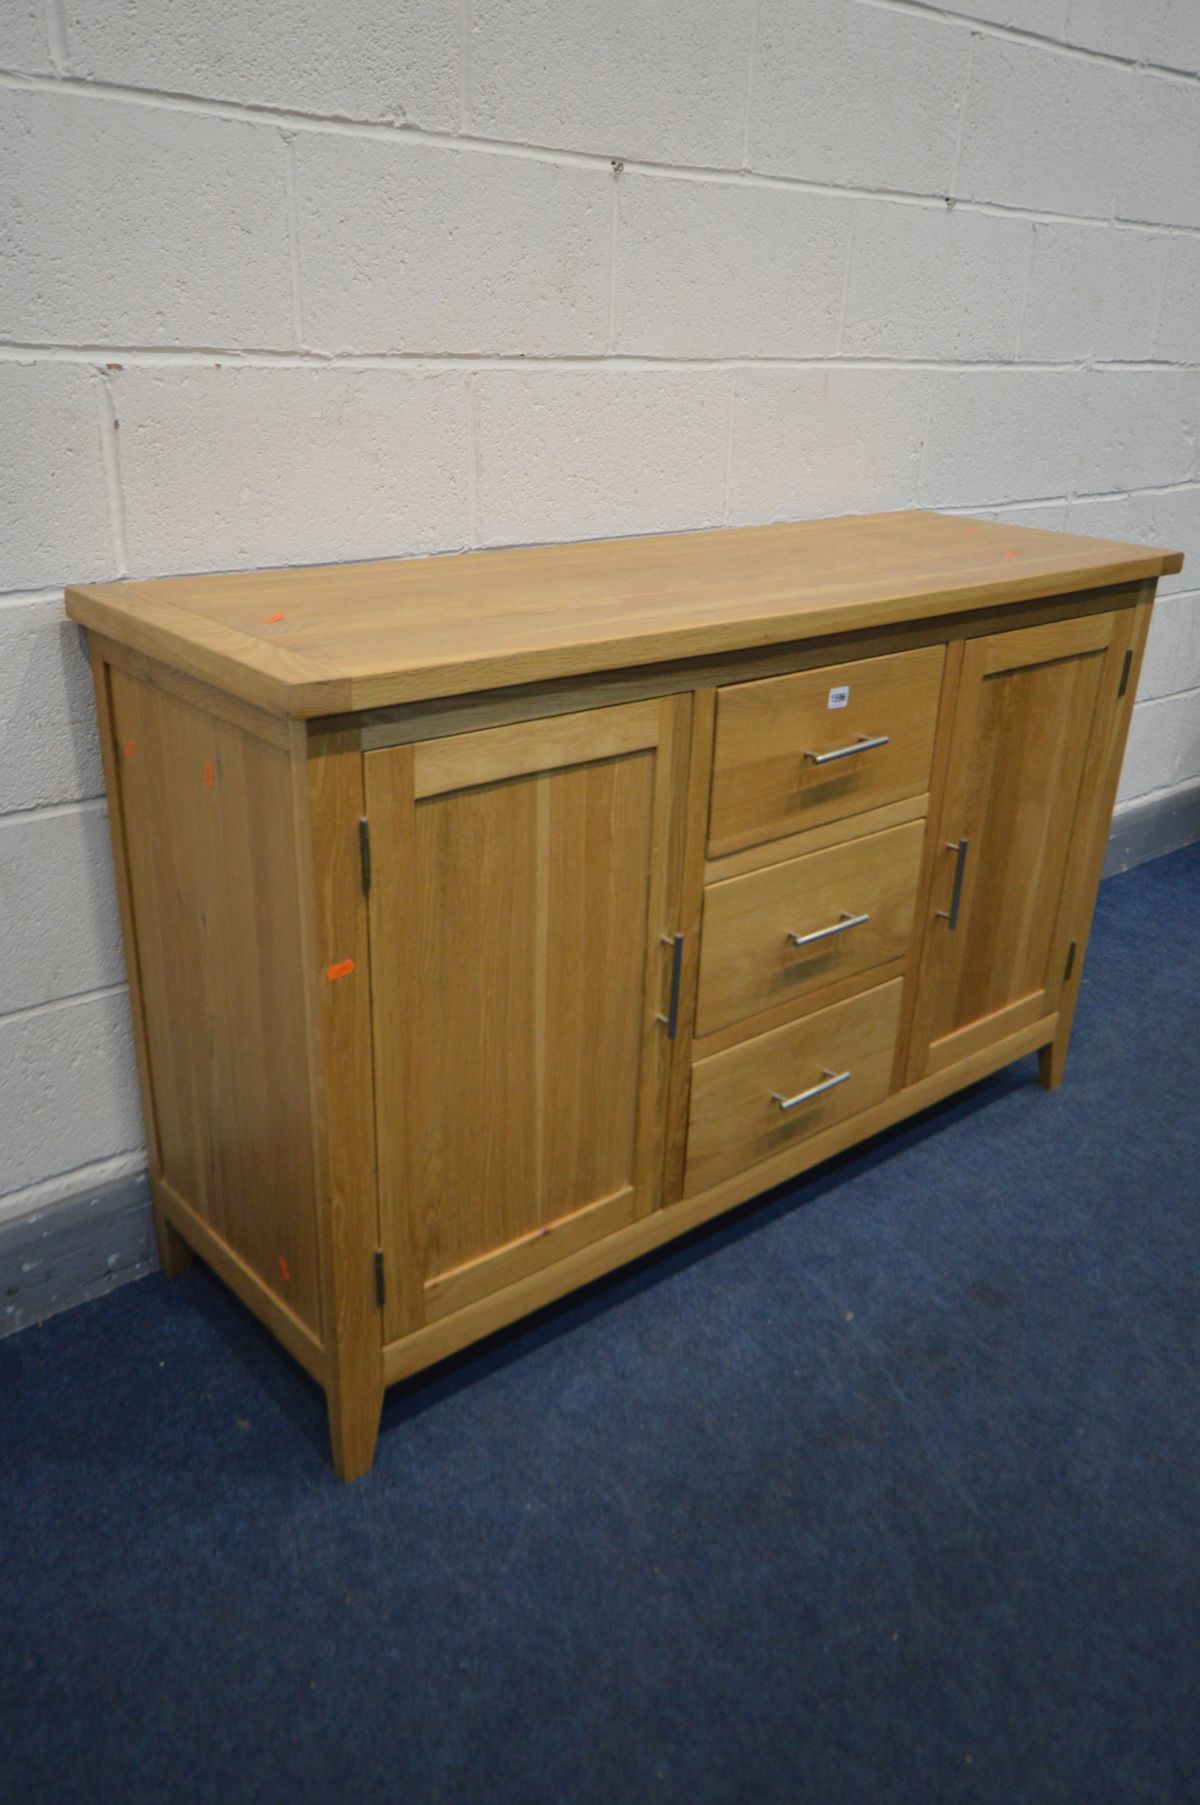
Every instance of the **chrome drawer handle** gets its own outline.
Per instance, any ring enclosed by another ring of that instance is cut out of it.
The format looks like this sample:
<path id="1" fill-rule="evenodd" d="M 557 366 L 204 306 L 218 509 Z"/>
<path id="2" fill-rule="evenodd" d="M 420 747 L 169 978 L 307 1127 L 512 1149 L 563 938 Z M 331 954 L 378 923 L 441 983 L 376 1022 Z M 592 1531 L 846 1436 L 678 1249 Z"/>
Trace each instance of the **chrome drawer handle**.
<path id="1" fill-rule="evenodd" d="M 667 1027 L 667 1039 L 672 1041 L 676 1038 L 678 1027 L 684 934 L 678 933 L 672 936 L 665 935 L 659 936 L 662 943 L 672 950 L 670 993 L 667 1014 L 657 1013 L 655 1020 Z"/>
<path id="2" fill-rule="evenodd" d="M 836 1074 L 824 1069 L 822 1082 L 790 1098 L 786 1098 L 778 1093 L 772 1093 L 772 1099 L 782 1111 L 787 1112 L 804 1103 L 817 1098 L 849 1080 L 852 1074 L 849 1070 Z"/>
<path id="3" fill-rule="evenodd" d="M 889 735 L 874 736 L 860 735 L 855 743 L 823 753 L 817 753 L 807 749 L 803 755 L 805 760 L 819 766 L 859 753 L 889 745 Z"/>
<path id="4" fill-rule="evenodd" d="M 954 931 L 957 927 L 960 910 L 967 854 L 969 844 L 968 839 L 964 838 L 956 842 L 948 842 L 945 849 L 956 853 L 956 862 L 950 906 L 949 910 L 935 910 L 935 916 L 947 920 L 949 930 Z"/>
<path id="5" fill-rule="evenodd" d="M 802 935 L 790 932 L 787 937 L 796 947 L 803 947 L 842 933 L 870 921 L 869 913 L 854 915 L 842 912 L 837 922 L 821 929 Z"/>

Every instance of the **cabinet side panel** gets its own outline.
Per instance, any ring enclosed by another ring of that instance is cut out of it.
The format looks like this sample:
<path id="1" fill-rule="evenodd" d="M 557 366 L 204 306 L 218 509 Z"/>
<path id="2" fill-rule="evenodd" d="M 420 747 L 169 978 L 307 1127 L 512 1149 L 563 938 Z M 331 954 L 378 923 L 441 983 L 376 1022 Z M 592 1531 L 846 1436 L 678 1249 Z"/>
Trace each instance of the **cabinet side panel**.
<path id="1" fill-rule="evenodd" d="M 123 821 L 161 1179 L 294 1318 L 319 1338 L 321 1319 L 309 1102 L 309 1056 L 302 986 L 301 932 L 289 757 L 284 751 L 115 667 L 110 674 L 116 778 Z"/>
<path id="2" fill-rule="evenodd" d="M 1058 956 L 1065 971 L 1067 947 L 1073 939 L 1076 950 L 1060 992 L 1055 1040 L 1041 1051 L 1041 1081 L 1046 1088 L 1055 1088 L 1062 1078 L 1104 858 L 1156 592 L 1156 583 L 1150 580 L 1139 588 L 1135 605 L 1125 613 L 1123 638 L 1116 645 L 1124 670 L 1098 723 L 1096 775 L 1080 812 L 1069 865 L 1060 922 Z"/>

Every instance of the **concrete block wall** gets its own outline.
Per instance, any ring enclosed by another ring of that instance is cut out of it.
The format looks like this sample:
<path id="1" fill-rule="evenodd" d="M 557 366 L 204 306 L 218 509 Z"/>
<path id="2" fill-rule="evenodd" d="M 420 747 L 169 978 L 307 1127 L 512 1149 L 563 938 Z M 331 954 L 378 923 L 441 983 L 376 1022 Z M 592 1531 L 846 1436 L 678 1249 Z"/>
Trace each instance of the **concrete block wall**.
<path id="1" fill-rule="evenodd" d="M 141 1143 L 86 666 L 58 604 L 64 581 L 400 554 L 921 505 L 1183 546 L 1191 561 L 1167 590 L 1154 630 L 1121 790 L 1123 809 L 1200 782 L 1200 4 L 1181 0 L 577 0 L 9 0 L 0 28 L 0 1219 L 88 1195 L 139 1170 Z"/>

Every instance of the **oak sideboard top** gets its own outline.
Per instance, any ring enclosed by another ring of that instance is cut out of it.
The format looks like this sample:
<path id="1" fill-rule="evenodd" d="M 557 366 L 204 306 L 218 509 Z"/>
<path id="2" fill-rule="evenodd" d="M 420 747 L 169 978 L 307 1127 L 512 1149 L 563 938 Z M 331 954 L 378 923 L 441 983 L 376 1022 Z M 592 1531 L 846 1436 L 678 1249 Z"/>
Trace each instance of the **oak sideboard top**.
<path id="1" fill-rule="evenodd" d="M 906 512 L 366 563 L 90 585 L 67 589 L 66 611 L 84 626 L 258 706 L 294 718 L 328 715 L 865 630 L 1158 577 L 1183 566 L 1178 552 L 924 512 Z"/>

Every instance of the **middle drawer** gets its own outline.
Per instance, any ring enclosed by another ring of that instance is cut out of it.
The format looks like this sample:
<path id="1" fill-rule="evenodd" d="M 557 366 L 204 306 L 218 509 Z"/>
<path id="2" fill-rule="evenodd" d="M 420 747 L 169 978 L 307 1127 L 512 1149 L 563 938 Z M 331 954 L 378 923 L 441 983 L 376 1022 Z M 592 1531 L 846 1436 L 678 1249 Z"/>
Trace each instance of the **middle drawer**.
<path id="1" fill-rule="evenodd" d="M 925 823 L 919 820 L 708 885 L 705 889 L 695 1032 L 698 1038 L 906 953 L 914 916 L 916 887 Z"/>

